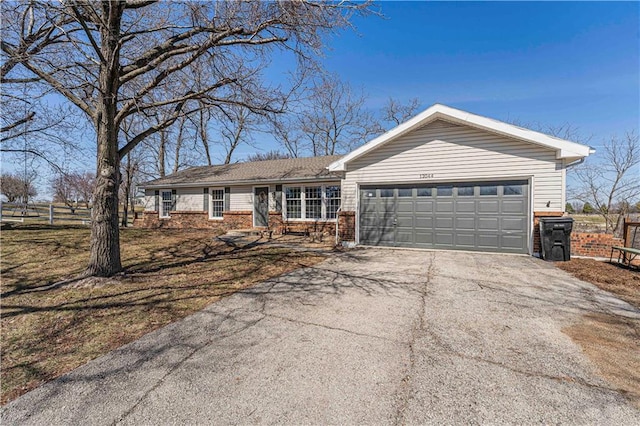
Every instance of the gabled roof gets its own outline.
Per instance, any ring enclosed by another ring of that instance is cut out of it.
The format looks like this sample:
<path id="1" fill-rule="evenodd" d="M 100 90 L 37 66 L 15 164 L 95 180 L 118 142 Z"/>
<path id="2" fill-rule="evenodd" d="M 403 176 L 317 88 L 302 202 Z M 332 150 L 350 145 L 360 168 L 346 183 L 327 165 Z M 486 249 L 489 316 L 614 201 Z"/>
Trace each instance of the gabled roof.
<path id="1" fill-rule="evenodd" d="M 257 182 L 278 182 L 329 179 L 334 179 L 338 177 L 327 170 L 328 165 L 338 160 L 341 156 L 322 156 L 318 157 L 282 159 L 220 165 L 194 167 L 142 184 L 141 187 L 150 189 L 157 188 L 194 186 L 199 187 L 218 185 L 243 184 L 249 184 Z"/>
<path id="2" fill-rule="evenodd" d="M 345 171 L 347 163 L 366 154 L 371 151 L 429 123 L 439 119 L 457 124 L 464 125 L 539 145 L 556 151 L 556 158 L 572 161 L 581 159 L 596 151 L 588 146 L 565 140 L 482 116 L 477 115 L 440 104 L 434 104 L 426 110 L 382 135 L 374 139 L 329 165 L 329 171 Z"/>

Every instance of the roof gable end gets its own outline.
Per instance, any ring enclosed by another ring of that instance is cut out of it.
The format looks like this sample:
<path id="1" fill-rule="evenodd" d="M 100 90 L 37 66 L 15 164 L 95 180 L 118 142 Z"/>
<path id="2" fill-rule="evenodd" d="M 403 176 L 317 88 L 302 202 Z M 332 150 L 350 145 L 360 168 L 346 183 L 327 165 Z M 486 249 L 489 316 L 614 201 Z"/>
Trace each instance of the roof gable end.
<path id="1" fill-rule="evenodd" d="M 333 171 L 345 171 L 348 163 L 353 160 L 363 156 L 381 146 L 390 143 L 398 138 L 437 120 L 441 120 L 482 130 L 545 147 L 556 151 L 556 158 L 570 161 L 579 160 L 596 151 L 588 146 L 565 140 L 482 116 L 477 115 L 439 104 L 435 104 L 426 110 L 405 122 L 369 142 L 329 165 L 328 170 Z"/>

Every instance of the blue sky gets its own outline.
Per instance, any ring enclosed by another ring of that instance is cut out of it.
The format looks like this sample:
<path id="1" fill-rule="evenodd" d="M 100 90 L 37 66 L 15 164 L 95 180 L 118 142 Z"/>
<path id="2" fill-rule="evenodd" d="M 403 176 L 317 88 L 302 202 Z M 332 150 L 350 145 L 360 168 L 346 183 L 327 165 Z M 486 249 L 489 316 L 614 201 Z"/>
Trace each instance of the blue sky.
<path id="1" fill-rule="evenodd" d="M 325 68 L 368 95 L 367 108 L 377 113 L 390 96 L 404 102 L 414 97 L 419 98 L 424 109 L 436 102 L 501 120 L 536 126 L 555 126 L 567 124 L 577 127 L 584 140 L 597 149 L 612 135 L 640 129 L 640 2 L 387 2 L 378 3 L 384 17 L 369 16 L 355 19 L 356 31 L 345 30 L 327 40 L 328 48 L 322 62 Z M 276 85 L 283 76 L 284 68 L 292 62 L 277 56 L 269 75 Z M 269 135 L 257 135 L 256 140 L 263 151 L 279 148 Z M 254 147 L 243 146 L 237 150 L 234 161 L 256 151 Z M 89 152 L 95 150 L 92 136 L 80 135 L 86 139 Z M 11 169 L 12 165 L 3 160 L 3 169 Z M 86 169 L 94 166 L 88 155 Z"/>
<path id="2" fill-rule="evenodd" d="M 597 148 L 603 138 L 639 127 L 640 117 L 640 14 L 639 2 L 380 2 L 384 18 L 370 17 L 356 19 L 357 32 L 344 32 L 332 39 L 324 61 L 325 67 L 356 87 L 362 87 L 369 96 L 368 107 L 378 110 L 390 95 L 404 101 L 418 96 L 424 108 L 437 102 L 501 120 L 548 125 L 573 124 L 585 137 L 593 136 L 589 143 Z"/>

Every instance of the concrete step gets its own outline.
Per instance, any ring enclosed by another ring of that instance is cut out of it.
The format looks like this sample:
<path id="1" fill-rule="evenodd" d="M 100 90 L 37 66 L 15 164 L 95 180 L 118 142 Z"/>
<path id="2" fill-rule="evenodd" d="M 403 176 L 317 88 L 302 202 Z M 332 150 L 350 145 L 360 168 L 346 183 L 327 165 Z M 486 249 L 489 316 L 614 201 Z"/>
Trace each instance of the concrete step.
<path id="1" fill-rule="evenodd" d="M 261 236 L 263 231 L 265 230 L 257 229 L 237 229 L 235 230 L 229 230 L 225 235 L 225 236 L 230 237 L 235 237 L 256 236 Z"/>

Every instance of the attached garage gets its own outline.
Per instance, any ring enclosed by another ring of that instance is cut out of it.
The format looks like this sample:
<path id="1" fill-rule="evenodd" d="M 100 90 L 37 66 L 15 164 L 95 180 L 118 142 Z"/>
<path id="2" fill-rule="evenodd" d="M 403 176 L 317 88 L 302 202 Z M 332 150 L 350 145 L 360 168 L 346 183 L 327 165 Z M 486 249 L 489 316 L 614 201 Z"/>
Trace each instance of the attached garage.
<path id="1" fill-rule="evenodd" d="M 341 174 L 342 212 L 353 212 L 355 217 L 355 241 L 363 245 L 536 254 L 537 250 L 535 235 L 536 221 L 539 216 L 563 216 L 566 200 L 566 169 L 580 161 L 594 151 L 589 147 L 445 106 L 436 104 L 422 113 L 348 154 L 329 166 L 329 171 Z"/>
<path id="2" fill-rule="evenodd" d="M 390 186 L 378 185 L 360 187 L 359 232 L 360 244 L 405 247 L 527 253 L 530 217 L 528 181 L 496 181 L 492 182 L 421 184 Z"/>

